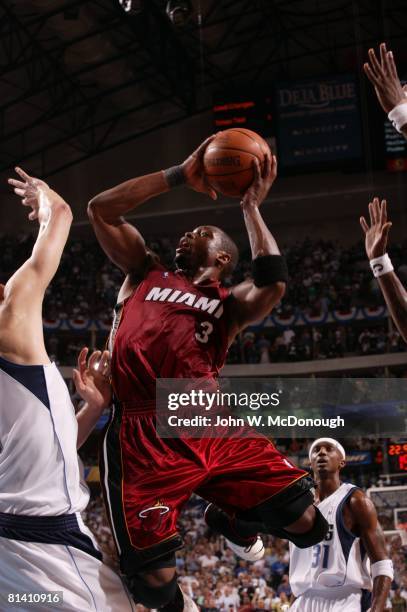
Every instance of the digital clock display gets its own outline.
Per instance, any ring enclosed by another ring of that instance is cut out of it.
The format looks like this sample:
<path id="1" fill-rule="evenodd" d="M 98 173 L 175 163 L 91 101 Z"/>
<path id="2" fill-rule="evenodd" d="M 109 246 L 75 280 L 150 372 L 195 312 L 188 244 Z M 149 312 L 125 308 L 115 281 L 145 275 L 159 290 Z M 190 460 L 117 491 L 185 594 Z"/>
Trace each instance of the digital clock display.
<path id="1" fill-rule="evenodd" d="M 389 459 L 389 464 L 391 472 L 407 472 L 407 441 L 402 441 L 398 443 L 392 443 L 388 444 L 387 452 Z"/>
<path id="2" fill-rule="evenodd" d="M 388 452 L 389 456 L 398 456 L 402 455 L 407 454 L 407 443 L 400 443 L 398 444 L 390 444 L 388 447 Z"/>

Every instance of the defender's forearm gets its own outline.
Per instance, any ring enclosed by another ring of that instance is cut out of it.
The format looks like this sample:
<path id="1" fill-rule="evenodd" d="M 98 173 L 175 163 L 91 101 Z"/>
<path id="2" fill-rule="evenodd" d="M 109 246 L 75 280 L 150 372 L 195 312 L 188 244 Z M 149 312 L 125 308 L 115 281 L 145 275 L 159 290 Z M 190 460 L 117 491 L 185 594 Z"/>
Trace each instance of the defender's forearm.
<path id="1" fill-rule="evenodd" d="M 89 403 L 85 403 L 84 405 L 76 415 L 76 418 L 78 426 L 77 445 L 78 450 L 85 442 L 94 428 L 105 408 L 106 407 L 94 406 L 90 405 Z"/>
<path id="2" fill-rule="evenodd" d="M 393 320 L 397 327 L 405 342 L 407 342 L 407 293 L 397 275 L 392 271 L 377 278 L 380 287 Z"/>
<path id="3" fill-rule="evenodd" d="M 264 221 L 257 206 L 253 205 L 243 207 L 243 214 L 251 248 L 252 256 L 252 260 L 265 255 L 281 255 L 277 244 L 273 236 Z"/>
<path id="4" fill-rule="evenodd" d="M 373 586 L 372 601 L 371 612 L 383 612 L 386 608 L 386 603 L 389 593 L 391 585 L 391 580 L 388 576 L 380 575 L 374 579 Z"/>
<path id="5" fill-rule="evenodd" d="M 138 177 L 127 181 L 97 195 L 89 201 L 89 208 L 96 208 L 99 214 L 107 221 L 117 218 L 136 208 L 146 201 L 153 197 L 169 191 L 170 188 L 166 179 L 163 171 L 162 171 Z"/>

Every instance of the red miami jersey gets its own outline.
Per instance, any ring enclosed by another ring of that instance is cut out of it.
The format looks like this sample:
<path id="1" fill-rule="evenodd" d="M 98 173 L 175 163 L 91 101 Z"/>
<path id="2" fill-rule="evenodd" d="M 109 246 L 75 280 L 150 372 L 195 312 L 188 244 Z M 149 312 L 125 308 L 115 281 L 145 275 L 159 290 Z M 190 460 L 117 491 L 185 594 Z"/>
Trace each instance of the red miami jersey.
<path id="1" fill-rule="evenodd" d="M 177 521 L 182 507 L 194 492 L 232 515 L 255 507 L 307 475 L 278 452 L 270 440 L 259 434 L 252 437 L 198 437 L 160 438 L 156 432 L 155 387 L 157 378 L 188 378 L 204 380 L 211 386 L 224 362 L 228 346 L 228 319 L 230 315 L 232 297 L 229 290 L 220 286 L 219 282 L 209 281 L 195 286 L 183 274 L 170 272 L 160 265 L 156 265 L 125 302 L 116 318 L 112 333 L 112 380 L 116 398 L 110 420 L 105 429 L 101 459 L 101 482 L 123 574 L 133 575 L 152 561 L 171 554 L 182 546 L 182 539 L 177 530 Z"/>
<path id="2" fill-rule="evenodd" d="M 171 272 L 161 265 L 157 265 L 147 273 L 145 278 L 124 302 L 117 331 L 114 338 L 112 356 L 112 382 L 116 397 L 121 402 L 143 403 L 155 400 L 155 384 L 157 378 L 216 378 L 224 363 L 228 347 L 228 331 L 226 322 L 228 315 L 227 299 L 231 292 L 220 285 L 219 281 L 209 281 L 196 285 L 180 272 Z"/>

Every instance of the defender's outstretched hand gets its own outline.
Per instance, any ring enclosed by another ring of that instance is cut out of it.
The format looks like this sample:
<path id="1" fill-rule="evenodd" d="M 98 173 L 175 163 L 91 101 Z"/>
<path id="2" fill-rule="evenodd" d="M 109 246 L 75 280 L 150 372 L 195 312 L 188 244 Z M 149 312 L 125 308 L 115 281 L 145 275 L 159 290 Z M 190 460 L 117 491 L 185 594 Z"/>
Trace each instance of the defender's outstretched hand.
<path id="1" fill-rule="evenodd" d="M 245 193 L 241 202 L 242 207 L 244 208 L 248 205 L 253 205 L 258 208 L 267 196 L 268 193 L 277 176 L 277 158 L 269 153 L 265 158 L 263 172 L 257 159 L 253 163 L 254 175 L 254 179 L 251 185 Z"/>
<path id="2" fill-rule="evenodd" d="M 367 255 L 370 260 L 381 256 L 386 252 L 388 236 L 392 223 L 387 220 L 387 205 L 386 200 L 382 200 L 381 204 L 379 204 L 379 198 L 375 197 L 369 204 L 370 226 L 367 224 L 365 217 L 360 217 L 360 223 L 365 235 L 365 246 Z"/>
<path id="3" fill-rule="evenodd" d="M 369 49 L 369 62 L 364 64 L 364 70 L 371 83 L 374 85 L 377 97 L 384 111 L 388 113 L 399 104 L 403 103 L 407 103 L 407 96 L 406 98 L 407 86 L 402 86 L 398 75 L 392 51 L 388 51 L 385 43 L 381 43 L 380 48 L 380 63 L 373 48 Z"/>
<path id="4" fill-rule="evenodd" d="M 181 165 L 187 185 L 197 192 L 208 194 L 213 200 L 217 200 L 217 193 L 209 184 L 205 175 L 203 163 L 203 158 L 207 147 L 212 142 L 216 135 L 212 135 L 203 142 Z"/>
<path id="5" fill-rule="evenodd" d="M 73 370 L 73 378 L 77 392 L 90 406 L 101 410 L 109 406 L 112 398 L 112 391 L 109 378 L 110 376 L 110 356 L 109 351 L 94 351 L 87 361 L 87 357 L 89 349 L 85 346 L 81 351 L 78 357 L 78 368 Z"/>
<path id="6" fill-rule="evenodd" d="M 48 221 L 51 207 L 57 203 L 62 203 L 66 205 L 65 201 L 42 180 L 29 175 L 20 168 L 16 166 L 15 170 L 22 180 L 18 180 L 13 178 L 8 178 L 8 183 L 14 187 L 14 192 L 22 198 L 22 205 L 30 207 L 32 210 L 27 217 L 31 220 L 38 219 L 40 225 Z"/>

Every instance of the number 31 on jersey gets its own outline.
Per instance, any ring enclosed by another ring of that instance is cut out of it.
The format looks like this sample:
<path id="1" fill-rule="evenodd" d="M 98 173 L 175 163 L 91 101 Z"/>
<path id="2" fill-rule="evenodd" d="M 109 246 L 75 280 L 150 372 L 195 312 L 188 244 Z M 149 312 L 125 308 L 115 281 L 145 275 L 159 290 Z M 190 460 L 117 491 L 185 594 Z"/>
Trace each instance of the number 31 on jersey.
<path id="1" fill-rule="evenodd" d="M 321 543 L 313 546 L 313 555 L 312 568 L 316 568 L 322 564 L 322 569 L 326 569 L 328 568 L 330 549 L 330 545 Z M 334 525 L 330 523 L 329 529 L 324 541 L 328 541 L 332 540 L 333 536 Z"/>

